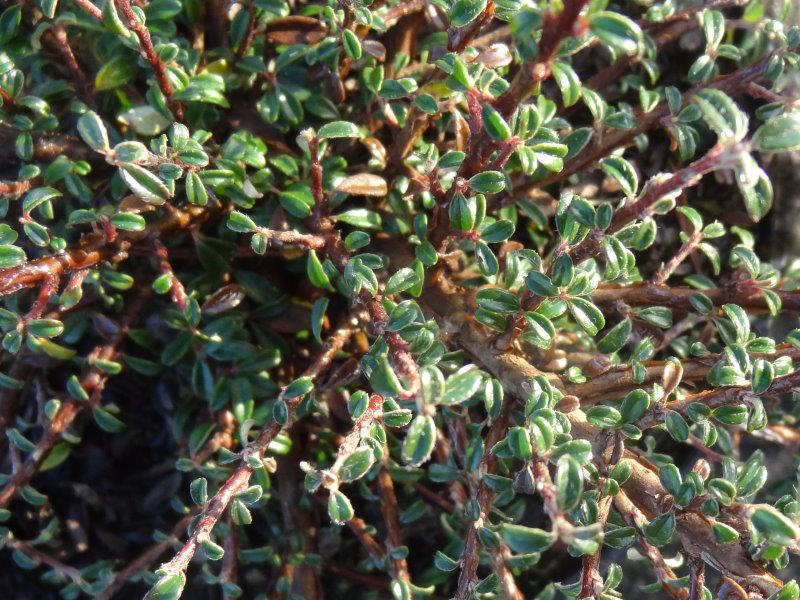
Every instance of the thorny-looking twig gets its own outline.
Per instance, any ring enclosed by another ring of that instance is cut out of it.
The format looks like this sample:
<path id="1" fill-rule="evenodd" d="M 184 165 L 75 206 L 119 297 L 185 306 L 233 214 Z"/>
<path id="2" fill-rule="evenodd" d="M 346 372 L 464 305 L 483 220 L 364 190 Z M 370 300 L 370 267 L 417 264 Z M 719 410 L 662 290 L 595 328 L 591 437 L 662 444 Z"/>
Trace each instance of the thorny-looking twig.
<path id="1" fill-rule="evenodd" d="M 614 496 L 614 505 L 626 522 L 636 530 L 638 544 L 644 555 L 652 565 L 657 577 L 662 584 L 662 588 L 673 600 L 689 600 L 688 590 L 671 585 L 678 577 L 667 564 L 661 552 L 646 539 L 643 530 L 646 521 L 645 517 L 624 492 L 620 492 Z"/>
<path id="2" fill-rule="evenodd" d="M 133 323 L 138 317 L 151 293 L 150 285 L 137 289 L 137 294 L 126 308 L 126 312 L 114 337 L 107 343 L 96 346 L 89 354 L 86 368 L 79 382 L 89 400 L 84 401 L 73 399 L 64 402 L 49 422 L 36 445 L 36 449 L 28 456 L 27 460 L 14 471 L 4 488 L 0 492 L 0 508 L 6 507 L 20 490 L 28 485 L 65 431 L 85 409 L 100 406 L 102 393 L 109 374 L 97 366 L 94 361 L 99 360 L 111 361 L 115 359 L 120 347 Z"/>
<path id="3" fill-rule="evenodd" d="M 115 573 L 108 586 L 102 591 L 96 600 L 110 600 L 123 588 L 127 581 L 139 572 L 147 569 L 165 552 L 174 545 L 176 540 L 184 531 L 199 510 L 195 507 L 177 522 L 166 538 L 147 549 L 135 558 L 121 570 Z"/>
<path id="4" fill-rule="evenodd" d="M 126 20 L 131 30 L 133 30 L 139 40 L 142 52 L 152 68 L 159 87 L 164 96 L 170 110 L 178 121 L 183 121 L 183 108 L 180 102 L 173 100 L 173 89 L 168 77 L 166 67 L 163 62 L 158 56 L 152 42 L 149 29 L 137 17 L 131 6 L 130 0 L 115 0 Z"/>
<path id="5" fill-rule="evenodd" d="M 552 374 L 543 374 L 521 357 L 511 353 L 485 353 L 487 335 L 463 312 L 463 296 L 456 290 L 429 289 L 425 298 L 429 307 L 447 326 L 452 333 L 451 338 L 502 383 L 505 390 L 511 397 L 526 398 L 528 381 L 539 375 L 545 375 L 555 386 L 564 388 L 560 378 Z M 676 519 L 676 536 L 689 555 L 702 556 L 706 563 L 755 592 L 768 596 L 779 590 L 783 583 L 751 560 L 740 544 L 721 546 L 717 543 L 705 518 L 696 513 L 687 510 Z M 660 513 L 658 502 L 666 493 L 653 466 L 642 462 L 637 454 L 626 450 L 621 458 L 630 460 L 632 468 L 631 476 L 623 486 L 623 491 L 635 506 L 647 516 Z M 567 414 L 574 438 L 587 440 L 593 445 L 595 457 L 602 457 L 607 451 L 606 436 L 587 422 L 583 411 L 576 409 Z M 462 576 L 469 562 L 462 567 Z M 463 557 L 469 561 L 469 554 Z"/>
<path id="6" fill-rule="evenodd" d="M 261 457 L 273 439 L 284 428 L 272 419 L 259 433 L 255 441 L 245 448 L 242 464 L 237 467 L 206 505 L 194 530 L 177 554 L 168 562 L 162 565 L 161 570 L 169 574 L 185 572 L 200 542 L 208 537 L 232 499 L 248 485 L 253 468 L 246 457 Z M 316 380 L 330 367 L 334 357 L 356 331 L 358 325 L 349 317 L 326 341 L 323 349 L 312 364 L 305 370 L 303 375 Z M 286 401 L 291 417 L 303 398 L 297 397 Z"/>

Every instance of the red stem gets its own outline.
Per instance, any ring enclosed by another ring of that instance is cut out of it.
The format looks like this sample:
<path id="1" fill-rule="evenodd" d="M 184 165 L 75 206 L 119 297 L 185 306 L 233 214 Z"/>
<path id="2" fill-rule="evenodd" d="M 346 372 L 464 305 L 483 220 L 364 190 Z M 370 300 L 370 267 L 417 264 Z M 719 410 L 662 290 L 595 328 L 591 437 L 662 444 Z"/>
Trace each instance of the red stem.
<path id="1" fill-rule="evenodd" d="M 183 108 L 181 104 L 173 99 L 173 90 L 167 74 L 165 65 L 158 57 L 154 48 L 148 28 L 138 18 L 132 8 L 129 0 L 116 0 L 117 4 L 128 22 L 128 25 L 138 37 L 142 51 L 153 69 L 158 85 L 165 97 L 168 107 L 178 121 L 183 121 Z"/>

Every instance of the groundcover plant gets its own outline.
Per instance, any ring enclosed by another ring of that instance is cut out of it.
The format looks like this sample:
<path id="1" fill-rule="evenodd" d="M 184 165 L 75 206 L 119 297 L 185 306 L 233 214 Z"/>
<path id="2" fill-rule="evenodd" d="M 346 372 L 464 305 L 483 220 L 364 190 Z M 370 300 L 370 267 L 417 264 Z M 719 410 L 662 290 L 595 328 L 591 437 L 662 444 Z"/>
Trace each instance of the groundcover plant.
<path id="1" fill-rule="evenodd" d="M 777 1 L 434 0 L 425 1 L 19 0 L 0 11 L 0 332 L 0 557 L 0 596 L 20 598 L 507 598 L 798 599 L 796 552 L 800 552 L 798 465 L 800 401 L 800 258 L 765 254 L 772 221 L 797 221 L 797 213 L 770 211 L 780 168 L 800 148 L 799 29 L 792 25 L 792 3 Z"/>

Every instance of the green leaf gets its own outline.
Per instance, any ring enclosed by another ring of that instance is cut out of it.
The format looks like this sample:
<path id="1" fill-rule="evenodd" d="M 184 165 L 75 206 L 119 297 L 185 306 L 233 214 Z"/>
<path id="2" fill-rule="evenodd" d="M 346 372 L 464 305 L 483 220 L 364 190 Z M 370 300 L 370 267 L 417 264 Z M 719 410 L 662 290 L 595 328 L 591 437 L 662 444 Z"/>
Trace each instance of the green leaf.
<path id="1" fill-rule="evenodd" d="M 359 60 L 362 55 L 362 49 L 360 41 L 357 35 L 352 31 L 346 28 L 343 32 L 343 45 L 347 56 L 353 60 Z"/>
<path id="2" fill-rule="evenodd" d="M 627 197 L 634 197 L 638 189 L 638 177 L 632 164 L 628 161 L 620 156 L 612 156 L 602 160 L 601 165 L 603 171 L 612 178 L 616 180 Z"/>
<path id="3" fill-rule="evenodd" d="M 643 35 L 639 26 L 629 18 L 617 12 L 602 11 L 594 14 L 590 17 L 589 26 L 591 32 L 599 38 L 601 42 L 609 46 L 617 52 L 630 55 L 635 54 L 643 43 Z"/>
<path id="4" fill-rule="evenodd" d="M 774 366 L 769 361 L 762 359 L 756 359 L 753 365 L 752 390 L 754 394 L 761 394 L 767 391 L 772 384 L 775 374 Z"/>
<path id="5" fill-rule="evenodd" d="M 762 152 L 782 152 L 800 149 L 800 112 L 791 112 L 773 118 L 758 128 L 752 139 L 752 145 L 755 150 Z"/>
<path id="6" fill-rule="evenodd" d="M 334 220 L 362 229 L 380 229 L 382 225 L 382 220 L 379 213 L 363 208 L 354 208 L 334 216 Z"/>
<path id="7" fill-rule="evenodd" d="M 629 423 L 634 422 L 642 416 L 650 405 L 650 396 L 644 390 L 638 389 L 632 391 L 626 395 L 621 406 L 620 411 L 624 420 Z"/>
<path id="8" fill-rule="evenodd" d="M 704 119 L 717 134 L 721 140 L 731 139 L 735 141 L 741 140 L 747 132 L 748 124 L 748 118 L 724 92 L 710 87 L 699 91 L 692 99 L 701 110 Z"/>
<path id="9" fill-rule="evenodd" d="M 636 311 L 636 316 L 640 319 L 657 327 L 664 329 L 668 329 L 672 327 L 673 323 L 672 310 L 666 307 L 653 306 Z"/>
<path id="10" fill-rule="evenodd" d="M 676 465 L 670 463 L 662 466 L 659 472 L 659 478 L 666 491 L 674 496 L 677 494 L 682 482 L 682 477 Z"/>
<path id="11" fill-rule="evenodd" d="M 208 193 L 201 179 L 197 173 L 193 172 L 189 172 L 186 176 L 185 183 L 185 187 L 187 198 L 191 204 L 202 206 L 206 205 L 208 201 Z"/>
<path id="12" fill-rule="evenodd" d="M 720 522 L 714 522 L 712 526 L 712 532 L 717 543 L 724 545 L 731 544 L 739 539 L 740 535 L 733 527 Z"/>
<path id="13" fill-rule="evenodd" d="M 58 336 L 63 332 L 64 326 L 62 322 L 54 319 L 36 319 L 28 322 L 27 327 L 28 332 L 37 336 L 49 338 Z"/>
<path id="14" fill-rule="evenodd" d="M 549 277 L 537 271 L 530 271 L 526 277 L 525 282 L 526 286 L 530 291 L 538 296 L 545 297 L 550 297 L 558 294 L 558 288 L 554 285 Z"/>
<path id="15" fill-rule="evenodd" d="M 313 203 L 313 199 L 307 194 L 294 190 L 286 190 L 278 194 L 278 199 L 283 209 L 294 217 L 303 218 L 310 216 Z"/>
<path id="16" fill-rule="evenodd" d="M 121 431 L 125 428 L 125 424 L 120 420 L 108 411 L 99 407 L 94 407 L 92 410 L 92 416 L 100 428 L 109 433 L 115 433 Z"/>
<path id="17" fill-rule="evenodd" d="M 414 466 L 419 466 L 428 460 L 436 442 L 436 428 L 432 417 L 425 415 L 419 415 L 412 422 L 407 431 L 402 448 L 402 456 L 404 461 Z"/>
<path id="18" fill-rule="evenodd" d="M 552 74 L 561 92 L 564 105 L 568 107 L 576 103 L 581 98 L 581 86 L 580 81 L 575 72 L 569 64 L 559 61 L 555 61 L 552 66 Z"/>
<path id="19" fill-rule="evenodd" d="M 316 287 L 324 289 L 332 289 L 331 283 L 323 265 L 314 250 L 309 250 L 307 256 L 306 272 L 310 282 Z"/>
<path id="20" fill-rule="evenodd" d="M 556 538 L 556 534 L 540 529 L 505 523 L 501 526 L 501 535 L 503 539 L 512 551 L 522 554 L 538 553 L 547 550 L 554 542 Z"/>
<path id="21" fill-rule="evenodd" d="M 555 482 L 557 504 L 562 511 L 569 511 L 577 507 L 581 502 L 583 491 L 583 474 L 581 466 L 573 456 L 565 455 L 560 457 L 557 463 Z"/>
<path id="22" fill-rule="evenodd" d="M 190 496 L 195 504 L 202 506 L 208 501 L 208 481 L 203 477 L 198 477 L 191 482 L 190 487 Z"/>
<path id="23" fill-rule="evenodd" d="M 597 347 L 598 351 L 607 354 L 619 351 L 625 344 L 628 340 L 632 331 L 632 323 L 629 317 L 625 317 L 622 321 L 609 330 L 607 334 L 598 342 Z"/>
<path id="24" fill-rule="evenodd" d="M 444 394 L 441 398 L 440 403 L 446 405 L 458 404 L 471 398 L 479 389 L 483 380 L 481 372 L 475 369 L 471 369 L 463 372 L 452 375 L 446 382 Z"/>
<path id="25" fill-rule="evenodd" d="M 671 539 L 674 533 L 676 525 L 675 517 L 674 513 L 670 512 L 659 516 L 645 526 L 644 531 L 646 537 L 651 543 L 657 547 L 665 546 Z"/>
<path id="26" fill-rule="evenodd" d="M 200 545 L 204 553 L 209 560 L 214 561 L 220 560 L 224 556 L 225 552 L 223 548 L 206 537 L 201 539 Z"/>
<path id="27" fill-rule="evenodd" d="M 449 9 L 448 14 L 451 26 L 458 28 L 463 27 L 477 18 L 485 9 L 487 5 L 487 0 L 456 0 Z"/>
<path id="28" fill-rule="evenodd" d="M 354 451 L 344 460 L 339 468 L 338 474 L 341 481 L 346 483 L 354 481 L 364 476 L 369 470 L 375 462 L 375 458 L 373 450 L 366 446 L 361 446 Z"/>
<path id="29" fill-rule="evenodd" d="M 596 306 L 586 299 L 577 297 L 572 297 L 568 302 L 570 312 L 578 324 L 590 335 L 595 336 L 605 325 L 605 320 L 603 314 Z"/>
<path id="30" fill-rule="evenodd" d="M 184 572 L 180 572 L 173 574 L 163 575 L 148 592 L 145 596 L 143 600 L 175 600 L 180 597 L 182 591 L 186 583 L 186 578 Z"/>
<path id="31" fill-rule="evenodd" d="M 771 208 L 773 203 L 773 190 L 771 182 L 763 169 L 758 169 L 758 177 L 754 184 L 750 185 L 742 182 L 741 178 L 737 178 L 737 182 L 744 198 L 745 206 L 748 214 L 752 220 L 757 222 L 767 214 Z"/>
<path id="32" fill-rule="evenodd" d="M 413 287 L 419 283 L 420 279 L 415 271 L 408 267 L 404 267 L 393 274 L 386 283 L 385 293 L 389 295 L 396 294 L 407 290 Z"/>
<path id="33" fill-rule="evenodd" d="M 765 538 L 773 543 L 785 546 L 792 545 L 800 536 L 800 528 L 791 520 L 774 507 L 764 504 L 756 506 L 751 517 L 751 524 L 753 528 Z"/>
<path id="34" fill-rule="evenodd" d="M 105 152 L 110 149 L 107 131 L 105 126 L 99 116 L 94 111 L 89 111 L 81 116 L 77 124 L 78 131 L 82 139 L 97 152 Z"/>
<path id="35" fill-rule="evenodd" d="M 0 244 L 0 268 L 9 268 L 23 264 L 26 260 L 25 252 L 19 247 L 9 244 Z"/>
<path id="36" fill-rule="evenodd" d="M 98 91 L 107 91 L 121 86 L 130 81 L 135 76 L 137 68 L 136 61 L 129 55 L 118 54 L 110 60 L 104 63 L 95 76 L 94 88 Z"/>
<path id="37" fill-rule="evenodd" d="M 22 203 L 23 211 L 25 213 L 29 213 L 42 204 L 62 195 L 60 191 L 51 187 L 39 187 L 28 192 L 25 196 Z"/>
<path id="38" fill-rule="evenodd" d="M 515 228 L 514 223 L 506 219 L 500 219 L 483 228 L 481 232 L 481 239 L 486 243 L 497 243 L 505 241 L 513 235 Z"/>
<path id="39" fill-rule="evenodd" d="M 622 423 L 622 417 L 620 412 L 616 409 L 610 406 L 602 405 L 596 405 L 586 409 L 586 418 L 591 424 L 602 429 L 614 429 Z"/>
<path id="40" fill-rule="evenodd" d="M 674 439 L 680 442 L 685 442 L 689 437 L 689 427 L 682 415 L 675 411 L 667 411 L 665 419 L 665 423 L 667 430 Z"/>
<path id="41" fill-rule="evenodd" d="M 468 182 L 470 187 L 475 191 L 479 193 L 490 194 L 501 192 L 505 187 L 505 178 L 504 174 L 498 171 L 486 171 L 477 174 L 470 178 Z"/>
<path id="42" fill-rule="evenodd" d="M 782 587 L 781 590 L 770 596 L 768 600 L 798 600 L 800 597 L 800 586 L 795 580 L 791 580 Z M 760 5 L 760 3 L 755 3 L 751 5 Z"/>
<path id="43" fill-rule="evenodd" d="M 723 14 L 716 10 L 704 10 L 702 14 L 702 23 L 706 41 L 706 52 L 709 53 L 716 51 L 724 36 L 725 32 L 725 19 Z"/>
<path id="44" fill-rule="evenodd" d="M 503 117 L 490 103 L 485 103 L 482 111 L 483 125 L 485 130 L 489 136 L 496 141 L 504 141 L 511 137 L 511 130 Z"/>
<path id="45" fill-rule="evenodd" d="M 350 138 L 355 138 L 362 137 L 356 125 L 347 121 L 333 121 L 324 125 L 319 129 L 318 136 L 321 139 Z"/>
<path id="46" fill-rule="evenodd" d="M 309 394 L 314 388 L 313 378 L 306 376 L 302 376 L 285 387 L 281 395 L 283 399 L 288 400 Z"/>
<path id="47" fill-rule="evenodd" d="M 508 446 L 514 456 L 519 459 L 526 461 L 531 459 L 533 455 L 533 448 L 530 437 L 529 431 L 523 427 L 516 426 L 510 428 L 507 435 Z"/>
<path id="48" fill-rule="evenodd" d="M 746 311 L 738 305 L 732 304 L 726 304 L 722 306 L 722 310 L 730 320 L 736 332 L 737 340 L 742 343 L 746 342 L 750 332 L 750 326 L 749 317 Z"/>
<path id="49" fill-rule="evenodd" d="M 354 511 L 351 503 L 348 497 L 338 490 L 335 490 L 330 493 L 328 504 L 328 514 L 332 521 L 337 524 L 343 524 L 350 520 L 354 517 Z"/>
<path id="50" fill-rule="evenodd" d="M 152 204 L 159 205 L 164 204 L 166 200 L 170 197 L 170 191 L 166 186 L 158 177 L 147 170 L 137 165 L 132 164 L 121 164 L 119 172 L 123 180 L 132 192 L 141 199 Z"/>
<path id="51" fill-rule="evenodd" d="M 451 201 L 448 207 L 448 216 L 452 227 L 457 231 L 466 232 L 472 230 L 475 224 L 476 214 L 476 202 L 472 199 L 467 199 L 462 193 L 457 193 Z"/>
<path id="52" fill-rule="evenodd" d="M 255 231 L 258 228 L 255 222 L 248 216 L 238 211 L 234 210 L 230 212 L 228 217 L 227 226 L 231 230 L 242 233 L 247 233 Z"/>
<path id="53" fill-rule="evenodd" d="M 726 506 L 730 505 L 736 497 L 736 486 L 728 480 L 721 478 L 712 478 L 706 485 L 708 492 L 722 504 Z"/>
<path id="54" fill-rule="evenodd" d="M 111 216 L 110 221 L 116 228 L 128 231 L 143 231 L 146 226 L 146 222 L 143 216 L 135 213 L 118 213 Z"/>
<path id="55" fill-rule="evenodd" d="M 544 350 L 550 348 L 556 333 L 555 328 L 550 319 L 538 313 L 529 311 L 525 313 L 525 318 L 527 326 L 522 335 L 525 340 Z"/>
<path id="56" fill-rule="evenodd" d="M 451 572 L 460 566 L 460 561 L 452 559 L 441 551 L 437 551 L 434 557 L 434 565 L 438 570 L 446 572 Z"/>

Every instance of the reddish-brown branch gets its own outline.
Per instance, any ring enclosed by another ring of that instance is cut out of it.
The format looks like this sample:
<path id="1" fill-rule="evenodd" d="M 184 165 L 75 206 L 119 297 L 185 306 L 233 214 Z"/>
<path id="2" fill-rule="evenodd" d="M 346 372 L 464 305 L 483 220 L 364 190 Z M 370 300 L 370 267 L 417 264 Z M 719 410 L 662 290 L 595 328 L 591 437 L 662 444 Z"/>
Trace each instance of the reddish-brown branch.
<path id="1" fill-rule="evenodd" d="M 675 600 L 688 600 L 689 596 L 686 588 L 679 588 L 670 584 L 676 580 L 677 576 L 668 565 L 658 548 L 652 545 L 644 535 L 643 529 L 647 519 L 624 492 L 619 492 L 614 498 L 614 506 L 628 525 L 636 529 L 638 544 L 642 552 L 652 565 L 664 591 Z"/>
<path id="2" fill-rule="evenodd" d="M 685 259 L 693 252 L 697 249 L 698 245 L 702 238 L 701 232 L 694 232 L 667 263 L 663 264 L 652 278 L 652 283 L 656 285 L 660 285 L 664 284 Z"/>
<path id="3" fill-rule="evenodd" d="M 505 118 L 509 117 L 516 107 L 522 102 L 535 90 L 536 86 L 549 77 L 556 50 L 563 39 L 570 37 L 579 37 L 586 26 L 580 18 L 580 13 L 588 0 L 565 0 L 561 11 L 556 14 L 550 12 L 546 14 L 542 28 L 543 33 L 539 45 L 539 51 L 535 63 L 523 65 L 515 77 L 510 86 L 498 99 L 495 103 L 495 107 Z"/>
<path id="4" fill-rule="evenodd" d="M 400 168 L 404 159 L 411 151 L 416 141 L 424 132 L 431 121 L 431 117 L 416 106 L 416 104 L 412 104 L 402 128 L 396 135 L 392 144 L 389 158 L 387 163 L 390 169 L 396 170 Z M 492 20 L 494 13 L 494 1 L 489 1 L 482 14 L 465 27 L 461 28 L 449 28 L 448 33 L 448 51 L 461 53 L 478 34 L 484 26 Z M 433 70 L 419 82 L 420 90 L 436 79 L 441 79 L 445 77 L 445 73 L 440 70 Z"/>
<path id="5" fill-rule="evenodd" d="M 160 568 L 167 573 L 180 573 L 186 570 L 201 541 L 208 537 L 234 496 L 246 488 L 249 483 L 253 470 L 247 460 L 243 460 L 241 464 L 237 467 L 205 507 L 199 521 L 186 542 L 174 557 Z M 356 331 L 356 326 L 349 317 L 326 341 L 323 349 L 312 364 L 302 374 L 316 380 L 330 365 L 338 352 Z M 250 456 L 262 456 L 271 442 L 284 427 L 272 420 L 260 431 L 256 439 L 246 448 L 245 453 Z M 295 410 L 304 398 L 300 396 L 286 401 L 290 416 L 290 423 Z"/>
<path id="6" fill-rule="evenodd" d="M 458 290 L 429 286 L 425 295 L 426 304 L 442 323 L 446 322 L 452 341 L 465 351 L 501 382 L 508 396 L 507 404 L 511 404 L 514 398 L 524 399 L 529 396 L 530 380 L 541 374 L 558 387 L 565 387 L 557 376 L 539 371 L 523 358 L 510 352 L 486 352 L 488 337 L 483 328 L 469 319 L 457 319 L 455 315 L 465 315 L 463 294 Z M 676 537 L 688 555 L 699 556 L 746 588 L 762 595 L 768 596 L 781 589 L 782 582 L 750 559 L 740 544 L 719 546 L 704 516 L 688 511 L 680 514 L 676 520 Z M 632 467 L 631 477 L 624 483 L 623 490 L 632 503 L 650 519 L 662 512 L 660 501 L 666 494 L 655 467 L 627 448 L 619 458 L 629 460 Z M 606 432 L 589 425 L 582 410 L 577 409 L 567 413 L 573 438 L 586 440 L 592 443 L 595 460 L 608 461 L 607 455 L 613 454 L 613 449 L 608 448 Z M 469 530 L 465 543 L 469 542 Z"/>
<path id="7" fill-rule="evenodd" d="M 170 288 L 171 296 L 173 301 L 180 311 L 184 310 L 188 297 L 184 287 L 175 273 L 170 262 L 167 248 L 159 239 L 153 239 L 155 254 L 159 262 L 159 267 L 162 273 L 168 275 L 171 281 Z"/>
<path id="8" fill-rule="evenodd" d="M 49 28 L 54 38 L 56 47 L 67 66 L 74 81 L 77 91 L 86 103 L 91 106 L 94 106 L 94 100 L 90 93 L 89 86 L 86 77 L 80 67 L 69 44 L 66 31 L 62 25 L 54 25 Z"/>
<path id="9" fill-rule="evenodd" d="M 684 312 L 691 308 L 690 297 L 698 291 L 687 287 L 673 287 L 642 282 L 627 286 L 605 285 L 597 289 L 592 295 L 592 301 L 602 307 L 612 307 L 616 301 L 622 301 L 631 307 L 660 305 Z M 731 303 L 737 304 L 751 312 L 763 312 L 769 309 L 763 294 L 763 290 L 752 282 L 732 282 L 731 284 L 702 291 L 712 302 L 716 306 Z M 781 300 L 781 309 L 795 312 L 800 311 L 800 291 L 772 289 Z"/>
<path id="10" fill-rule="evenodd" d="M 603 581 L 599 573 L 599 569 L 602 550 L 602 543 L 593 554 L 584 556 L 583 561 L 583 567 L 581 579 L 581 590 L 578 596 L 578 600 L 599 597 Z M 605 531 L 608 516 L 613 498 L 614 497 L 609 495 L 601 498 L 598 503 L 598 522 Z"/>
<path id="11" fill-rule="evenodd" d="M 637 219 L 641 219 L 648 215 L 654 204 L 663 198 L 696 184 L 702 176 L 712 171 L 729 165 L 729 157 L 739 154 L 744 146 L 737 145 L 731 146 L 717 144 L 702 157 L 668 176 L 648 183 L 640 196 L 633 202 L 616 211 L 608 231 L 612 234 Z"/>
<path id="12" fill-rule="evenodd" d="M 181 104 L 173 99 L 173 89 L 167 74 L 166 67 L 155 51 L 148 28 L 137 17 L 131 6 L 130 0 L 116 0 L 116 1 L 130 28 L 137 35 L 142 52 L 152 68 L 159 87 L 165 97 L 167 104 L 177 121 L 183 121 L 183 108 Z"/>
<path id="13" fill-rule="evenodd" d="M 111 341 L 106 344 L 97 346 L 89 355 L 87 366 L 80 380 L 80 385 L 89 397 L 87 402 L 72 399 L 63 403 L 50 422 L 37 443 L 36 448 L 22 464 L 14 470 L 8 482 L 0 493 L 0 508 L 5 508 L 20 490 L 29 484 L 64 432 L 85 409 L 99 406 L 101 394 L 109 375 L 94 364 L 95 360 L 114 360 L 131 326 L 138 316 L 150 295 L 151 290 L 150 286 L 143 286 L 138 292 L 129 305 L 117 331 Z"/>
<path id="14" fill-rule="evenodd" d="M 104 261 L 116 263 L 126 259 L 133 243 L 186 229 L 207 219 L 212 211 L 198 207 L 190 207 L 185 210 L 170 209 L 165 216 L 155 221 L 139 232 L 121 232 L 113 243 L 109 243 L 105 235 L 97 233 L 89 233 L 84 235 L 77 245 L 57 254 L 30 261 L 18 266 L 0 270 L 0 297 L 7 296 L 20 290 L 37 286 L 49 278 L 59 279 L 63 275 L 93 267 Z"/>
<path id="15" fill-rule="evenodd" d="M 102 591 L 96 600 L 110 600 L 123 588 L 127 581 L 139 572 L 147 569 L 165 552 L 173 545 L 176 539 L 186 528 L 199 510 L 196 506 L 186 515 L 177 522 L 166 538 L 147 549 L 135 558 L 121 570 L 115 573 L 108 586 Z"/>
<path id="16" fill-rule="evenodd" d="M 387 531 L 389 544 L 392 549 L 397 548 L 403 545 L 397 498 L 395 493 L 393 481 L 388 469 L 384 466 L 380 470 L 377 477 L 377 484 L 380 500 L 380 508 Z M 405 558 L 393 559 L 393 571 L 396 577 L 404 581 L 409 581 L 409 570 Z"/>
<path id="17" fill-rule="evenodd" d="M 103 17 L 102 10 L 89 0 L 73 0 L 73 2 L 86 12 L 96 19 L 98 21 L 102 21 Z"/>
<path id="18" fill-rule="evenodd" d="M 249 15 L 247 27 L 244 38 L 236 52 L 236 57 L 241 58 L 246 55 L 250 48 L 255 37 L 256 31 L 257 13 L 256 8 L 253 2 L 249 2 L 247 9 L 249 11 Z"/>
<path id="19" fill-rule="evenodd" d="M 540 180 L 523 182 L 514 187 L 517 193 L 523 193 L 538 188 L 542 188 L 565 180 L 576 173 L 590 169 L 595 163 L 618 148 L 630 145 L 637 136 L 659 126 L 670 113 L 665 101 L 647 114 L 636 113 L 635 117 L 636 127 L 630 130 L 612 130 L 604 133 L 600 138 L 601 142 L 588 147 L 565 164 L 563 169 Z M 682 102 L 684 106 L 701 89 L 713 88 L 718 89 L 730 95 L 745 89 L 753 81 L 762 76 L 771 56 L 768 55 L 747 66 L 741 68 L 708 84 L 700 84 L 683 93 Z"/>
<path id="20" fill-rule="evenodd" d="M 36 181 L 35 179 L 29 179 L 29 180 L 9 182 L 0 182 L 0 196 L 7 195 L 18 196 L 28 191 Z"/>
<path id="21" fill-rule="evenodd" d="M 705 564 L 702 560 L 696 559 L 690 560 L 690 581 L 689 600 L 702 600 L 703 596 L 703 588 L 705 580 Z"/>
<path id="22" fill-rule="evenodd" d="M 463 551 L 461 555 L 461 571 L 458 581 L 455 596 L 456 600 L 466 600 L 470 595 L 476 580 L 480 556 L 478 533 L 479 525 L 475 522 L 468 522 Z M 504 402 L 500 415 L 492 424 L 486 437 L 485 448 L 492 449 L 505 435 L 509 420 L 512 406 L 512 402 Z M 488 517 L 495 494 L 481 479 L 474 492 L 474 498 L 478 501 L 484 518 Z M 485 473 L 492 473 L 496 467 L 497 457 L 488 449 L 482 460 L 478 472 Z"/>
<path id="23" fill-rule="evenodd" d="M 685 414 L 692 403 L 700 403 L 713 410 L 722 406 L 739 404 L 745 401 L 747 397 L 753 395 L 752 386 L 748 385 L 725 386 L 689 395 L 681 399 L 666 403 L 661 407 L 656 407 L 643 417 L 639 423 L 643 429 L 661 424 L 667 411 L 674 411 Z M 764 394 L 786 394 L 797 390 L 800 386 L 800 371 L 796 371 L 787 375 L 775 378 L 769 388 Z"/>

